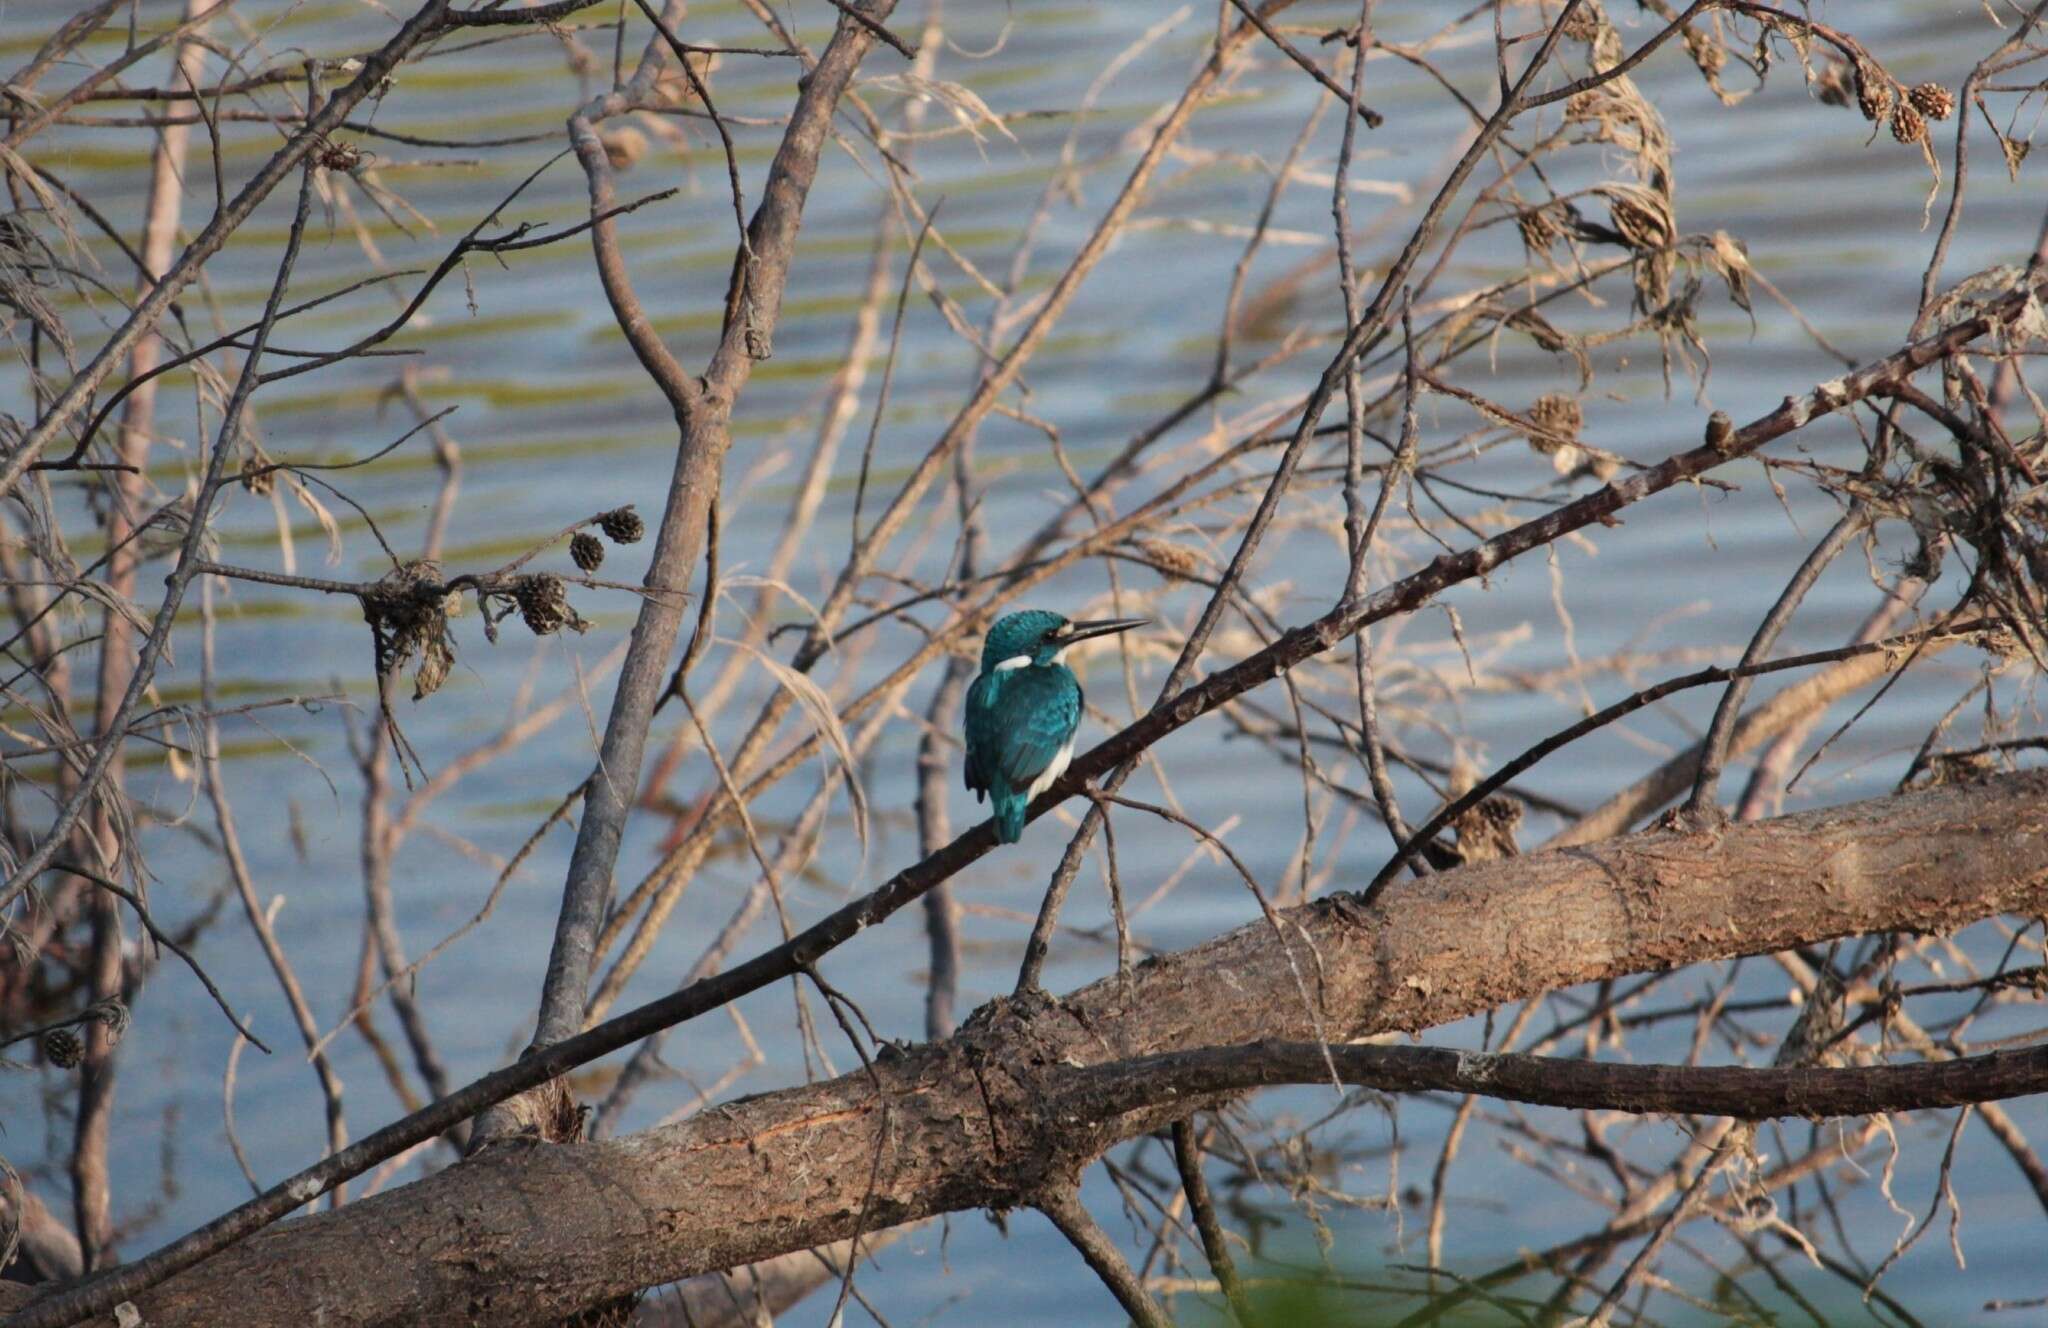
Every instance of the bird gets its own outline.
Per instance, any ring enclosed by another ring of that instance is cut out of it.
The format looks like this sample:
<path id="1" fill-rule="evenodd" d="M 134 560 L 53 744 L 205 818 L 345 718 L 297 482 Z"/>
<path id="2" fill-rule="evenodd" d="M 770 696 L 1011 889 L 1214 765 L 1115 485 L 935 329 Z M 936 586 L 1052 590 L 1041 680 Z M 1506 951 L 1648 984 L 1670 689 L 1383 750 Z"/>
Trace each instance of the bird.
<path id="1" fill-rule="evenodd" d="M 1019 840 L 1030 802 L 1068 769 L 1083 705 L 1083 690 L 1063 659 L 1079 643 L 1146 625 L 1150 620 L 1137 617 L 1073 622 L 1051 611 L 1029 610 L 1006 615 L 994 623 L 984 639 L 980 671 L 968 690 L 965 706 L 965 782 L 978 801 L 991 801 L 997 840 L 1006 844 Z"/>

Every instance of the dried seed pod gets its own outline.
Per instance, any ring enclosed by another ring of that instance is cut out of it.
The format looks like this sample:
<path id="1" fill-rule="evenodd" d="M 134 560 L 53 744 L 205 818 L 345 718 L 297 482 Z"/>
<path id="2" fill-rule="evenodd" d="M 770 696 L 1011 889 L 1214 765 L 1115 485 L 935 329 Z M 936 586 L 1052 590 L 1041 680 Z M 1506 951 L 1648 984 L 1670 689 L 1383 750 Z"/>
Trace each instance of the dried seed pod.
<path id="1" fill-rule="evenodd" d="M 414 701 L 418 702 L 438 691 L 445 681 L 452 667 L 455 656 L 444 635 L 428 639 L 423 648 L 420 665 L 415 673 Z"/>
<path id="2" fill-rule="evenodd" d="M 1867 62 L 1859 62 L 1854 73 L 1858 107 L 1865 119 L 1874 122 L 1881 122 L 1890 114 L 1895 97 L 1892 81 L 1882 71 Z"/>
<path id="3" fill-rule="evenodd" d="M 617 544 L 626 545 L 638 542 L 645 535 L 645 527 L 641 517 L 630 507 L 622 507 L 605 513 L 600 519 L 600 527 L 605 536 Z"/>
<path id="4" fill-rule="evenodd" d="M 1451 824 L 1457 835 L 1458 851 L 1464 863 L 1495 861 L 1520 854 L 1516 834 L 1524 815 L 1523 806 L 1516 798 L 1495 794 L 1469 809 Z"/>
<path id="5" fill-rule="evenodd" d="M 1555 205 L 1546 205 L 1518 214 L 1517 224 L 1522 242 L 1528 251 L 1535 254 L 1547 252 L 1553 243 L 1563 237 L 1566 228 L 1563 219 Z"/>
<path id="6" fill-rule="evenodd" d="M 429 594 L 426 589 L 442 581 L 442 571 L 436 563 L 420 559 L 385 574 L 360 600 L 365 618 L 372 629 L 376 669 L 380 679 L 401 668 L 417 654 L 430 648 L 446 649 L 452 657 L 452 641 L 448 635 L 447 618 L 450 602 L 459 603 L 459 597 Z"/>
<path id="7" fill-rule="evenodd" d="M 1725 68 L 1726 58 L 1725 52 L 1721 45 L 1710 32 L 1690 26 L 1684 30 L 1683 38 L 1690 54 L 1699 70 L 1710 80 L 1714 78 Z"/>
<path id="8" fill-rule="evenodd" d="M 1569 40 L 1590 44 L 1598 37 L 1605 22 L 1605 17 L 1597 3 L 1587 3 L 1581 5 L 1566 18 L 1562 27 L 1562 35 Z"/>
<path id="9" fill-rule="evenodd" d="M 2032 149 L 2032 140 L 2015 138 L 2000 134 L 1997 140 L 2008 166 L 2009 175 L 2015 183 L 2021 166 Z"/>
<path id="10" fill-rule="evenodd" d="M 52 1065 L 60 1069 L 72 1069 L 82 1061 L 84 1048 L 81 1039 L 70 1028 L 57 1028 L 42 1034 L 41 1046 L 44 1057 Z"/>
<path id="11" fill-rule="evenodd" d="M 557 633 L 565 623 L 558 608 L 545 604 L 540 604 L 528 608 L 522 611 L 522 620 L 537 637 Z"/>
<path id="12" fill-rule="evenodd" d="M 1582 407 L 1577 398 L 1557 393 L 1546 393 L 1530 407 L 1529 418 L 1544 433 L 1530 436 L 1529 441 L 1540 451 L 1549 453 L 1577 439 L 1583 426 Z"/>
<path id="13" fill-rule="evenodd" d="M 1939 83 L 1923 81 L 1910 90 L 1909 99 L 1913 107 L 1923 116 L 1934 121 L 1946 121 L 1954 111 L 1954 99 L 1949 90 Z"/>
<path id="14" fill-rule="evenodd" d="M 566 591 L 560 579 L 548 574 L 539 574 L 522 579 L 514 594 L 524 623 L 538 636 L 545 636 L 559 631 L 569 619 Z"/>
<path id="15" fill-rule="evenodd" d="M 1926 138 L 1928 132 L 1926 122 L 1922 115 L 1911 102 L 1902 100 L 1897 105 L 1892 114 L 1890 127 L 1893 137 L 1902 144 L 1917 144 Z"/>
<path id="16" fill-rule="evenodd" d="M 576 566 L 587 573 L 600 568 L 605 555 L 604 542 L 589 533 L 578 533 L 571 539 L 570 554 Z"/>
<path id="17" fill-rule="evenodd" d="M 1948 785 L 1967 785 L 1983 782 L 1996 774 L 1995 763 L 1990 753 L 1963 752 L 1937 754 L 1931 758 L 1918 782 L 1921 787 L 1932 787 Z"/>
<path id="18" fill-rule="evenodd" d="M 259 464 L 252 458 L 245 462 L 239 477 L 240 482 L 245 491 L 258 496 L 267 496 L 275 489 L 275 471 Z"/>
<path id="19" fill-rule="evenodd" d="M 1132 544 L 1154 568 L 1170 579 L 1190 577 L 1200 571 L 1202 564 L 1199 555 L 1186 546 L 1168 541 L 1151 539 L 1135 539 Z"/>
<path id="20" fill-rule="evenodd" d="M 1533 450 L 1550 458 L 1557 474 L 1573 474 L 1583 464 L 1589 452 L 1577 443 L 1583 424 L 1582 408 L 1577 398 L 1559 393 L 1547 393 L 1529 407 L 1528 418 L 1536 429 L 1522 434 Z"/>
<path id="21" fill-rule="evenodd" d="M 1607 199 L 1611 224 L 1630 247 L 1640 252 L 1666 249 L 1675 239 L 1675 221 L 1668 196 L 1654 189 L 1618 184 L 1602 188 Z"/>
<path id="22" fill-rule="evenodd" d="M 344 172 L 352 172 L 362 164 L 364 154 L 360 148 L 350 143 L 329 141 L 322 144 L 318 154 L 318 164 L 323 168 Z"/>
<path id="23" fill-rule="evenodd" d="M 2020 640 L 2013 632 L 2003 629 L 1980 631 L 1972 639 L 1972 644 L 1998 662 L 2007 662 L 2019 658 L 2024 650 Z"/>

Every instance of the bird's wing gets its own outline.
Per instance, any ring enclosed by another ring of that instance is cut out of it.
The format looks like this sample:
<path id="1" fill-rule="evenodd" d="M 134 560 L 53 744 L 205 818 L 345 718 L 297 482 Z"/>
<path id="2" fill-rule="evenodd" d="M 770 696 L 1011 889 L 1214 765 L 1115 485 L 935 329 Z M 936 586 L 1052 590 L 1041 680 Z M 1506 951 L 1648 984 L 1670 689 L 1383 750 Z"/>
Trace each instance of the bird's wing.
<path id="1" fill-rule="evenodd" d="M 1024 789 L 1053 762 L 1078 727 L 1082 698 L 1078 684 L 1067 669 L 1030 667 L 1013 671 L 1002 681 L 996 705 L 992 709 L 992 740 L 985 743 L 982 771 L 1001 775 L 1014 789 Z"/>
<path id="2" fill-rule="evenodd" d="M 988 768 L 982 759 L 997 733 L 994 710 L 1000 691 L 1000 680 L 997 675 L 984 673 L 977 677 L 968 690 L 964 711 L 965 751 L 964 774 L 965 786 L 977 794 L 977 802 L 982 801 L 989 784 Z"/>

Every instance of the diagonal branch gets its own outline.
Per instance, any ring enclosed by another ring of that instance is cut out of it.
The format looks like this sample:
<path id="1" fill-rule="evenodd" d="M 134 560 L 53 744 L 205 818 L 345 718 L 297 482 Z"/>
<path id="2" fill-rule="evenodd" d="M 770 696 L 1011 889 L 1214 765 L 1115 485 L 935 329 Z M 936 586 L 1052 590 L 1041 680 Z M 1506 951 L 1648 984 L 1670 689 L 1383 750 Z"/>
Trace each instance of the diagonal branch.
<path id="1" fill-rule="evenodd" d="M 305 1322 L 327 1281 L 321 1266 L 369 1247 L 389 1252 L 351 1310 L 365 1319 L 457 1317 L 485 1283 L 507 1322 L 541 1322 L 621 1291 L 845 1237 L 856 1225 L 885 1104 L 898 1163 L 883 1173 L 870 1221 L 887 1225 L 942 1211 L 1027 1204 L 1118 1141 L 1164 1126 L 1211 1101 L 1155 1074 L 1112 1074 L 1116 1061 L 1271 1039 L 1317 1049 L 1284 952 L 1263 920 L 1201 946 L 1085 988 L 1052 1007 L 996 1002 L 947 1041 L 875 1060 L 881 1093 L 865 1069 L 833 1081 L 753 1097 L 640 1136 L 598 1144 L 492 1151 L 428 1180 L 236 1243 L 332 1186 L 490 1103 L 777 979 L 780 965 L 818 944 L 814 934 L 521 1060 L 362 1140 L 163 1250 L 23 1312 L 20 1328 L 52 1328 L 132 1297 L 152 1325 L 216 1322 L 225 1303 L 249 1308 L 252 1324 Z M 1411 883 L 1371 910 L 1342 895 L 1288 912 L 1285 922 L 1322 956 L 1322 1013 L 1337 1040 L 1432 1026 L 1566 985 L 1885 930 L 1948 930 L 1991 915 L 2048 910 L 2048 776 L 2033 774 L 1911 793 L 1699 835 L 1662 832 L 1451 870 Z M 1522 1064 L 1466 1055 L 1461 1088 L 1486 1069 L 1513 1075 Z M 2039 1061 L 2032 1051 L 1998 1059 L 1998 1076 Z M 1720 1104 L 1755 1111 L 1769 1106 L 1753 1092 Z M 147 1296 L 145 1289 L 205 1259 L 206 1266 Z M 1799 1092 L 1849 1080 L 1784 1080 Z M 1333 1054 L 1377 1057 L 1386 1049 L 1330 1047 Z M 1854 1111 L 1896 1095 L 1842 1102 Z M 1213 997 L 1228 973 L 1233 999 Z"/>
<path id="2" fill-rule="evenodd" d="M 1342 100 L 1371 128 L 1378 129 L 1384 122 L 1384 115 L 1357 102 L 1355 95 L 1349 92 L 1326 72 L 1310 57 L 1289 41 L 1269 23 L 1258 7 L 1245 0 L 1231 0 L 1232 4 L 1271 42 L 1311 78 Z"/>
<path id="3" fill-rule="evenodd" d="M 1051 1187 L 1035 1204 L 1066 1238 L 1116 1298 L 1138 1328 L 1171 1328 L 1171 1323 L 1118 1248 L 1087 1211 L 1073 1182 L 1064 1182 Z"/>

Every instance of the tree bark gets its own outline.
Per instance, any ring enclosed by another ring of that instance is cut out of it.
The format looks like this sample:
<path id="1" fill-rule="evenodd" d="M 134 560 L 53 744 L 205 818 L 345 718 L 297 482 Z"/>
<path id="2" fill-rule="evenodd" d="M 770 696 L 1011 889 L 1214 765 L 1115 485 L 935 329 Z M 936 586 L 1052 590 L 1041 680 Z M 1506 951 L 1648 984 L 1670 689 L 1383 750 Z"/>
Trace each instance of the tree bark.
<path id="1" fill-rule="evenodd" d="M 1118 1061 L 1263 1039 L 1314 1042 L 1317 1022 L 1332 1041 L 1429 1027 L 1562 986 L 1887 930 L 1946 931 L 1995 914 L 2048 911 L 2048 775 L 2028 774 L 1905 794 L 1708 833 L 1652 832 L 1590 846 L 1476 865 L 1401 884 L 1369 911 L 1342 894 L 1281 914 L 1280 935 L 1263 921 L 1139 967 L 1129 986 L 1108 978 L 1057 1002 L 996 1002 L 977 1012 L 954 1038 L 877 1058 L 875 1080 L 863 1073 L 729 1103 L 668 1127 L 600 1144 L 503 1146 L 400 1190 L 272 1228 L 133 1298 L 148 1324 L 407 1324 L 425 1322 L 546 1323 L 620 1293 L 849 1237 L 865 1215 L 869 1231 L 945 1211 L 1025 1206 L 1069 1183 L 1108 1147 L 1216 1101 L 1215 1078 L 1106 1075 Z M 1297 972 L 1321 1006 L 1312 1019 Z M 1299 1058 L 1321 1077 L 1321 1056 Z"/>

